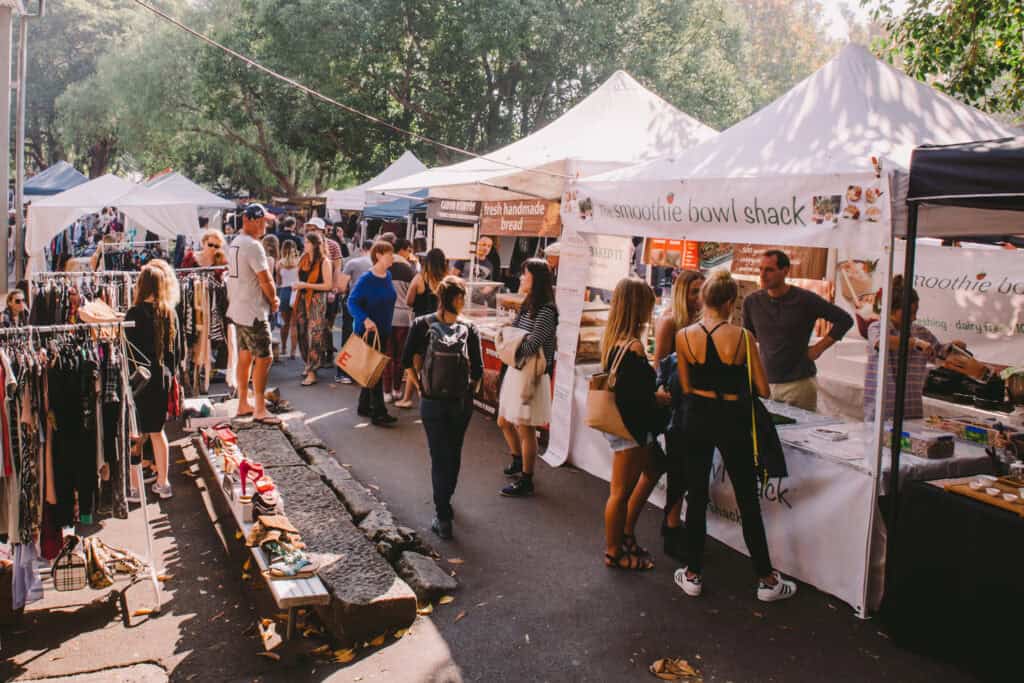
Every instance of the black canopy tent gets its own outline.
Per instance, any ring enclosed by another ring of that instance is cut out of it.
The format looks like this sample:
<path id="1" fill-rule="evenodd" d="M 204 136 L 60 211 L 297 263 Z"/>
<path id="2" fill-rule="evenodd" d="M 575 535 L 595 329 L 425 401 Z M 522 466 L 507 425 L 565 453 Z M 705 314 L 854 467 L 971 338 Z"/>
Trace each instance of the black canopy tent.
<path id="1" fill-rule="evenodd" d="M 905 240 L 904 282 L 913 285 L 917 237 L 934 237 L 979 242 L 1010 242 L 1024 248 L 1024 136 L 941 146 L 922 146 L 915 149 L 911 158 L 907 199 L 908 211 L 906 230 Z M 890 446 L 892 479 L 890 485 L 889 533 L 893 534 L 898 509 L 900 452 L 905 410 L 904 388 L 906 383 L 911 317 L 904 314 L 900 324 L 892 439 Z M 905 286 L 902 293 L 901 310 L 910 311 L 912 286 Z"/>

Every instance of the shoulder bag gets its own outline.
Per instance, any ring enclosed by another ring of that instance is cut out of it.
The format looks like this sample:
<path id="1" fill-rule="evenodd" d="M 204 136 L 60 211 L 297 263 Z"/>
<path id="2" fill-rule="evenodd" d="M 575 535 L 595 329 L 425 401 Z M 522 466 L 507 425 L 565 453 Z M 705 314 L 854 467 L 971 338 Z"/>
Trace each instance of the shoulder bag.
<path id="1" fill-rule="evenodd" d="M 616 352 L 608 372 L 599 372 L 591 377 L 587 397 L 586 424 L 590 427 L 606 433 L 630 440 L 635 440 L 633 436 L 626 427 L 616 403 L 615 387 L 618 369 L 629 348 L 635 340 L 629 339 Z"/>
<path id="2" fill-rule="evenodd" d="M 760 479 L 787 477 L 788 473 L 783 448 L 770 414 L 754 390 L 752 379 L 751 348 L 749 334 L 745 329 L 743 333 L 746 346 L 746 363 L 748 371 L 748 385 L 750 393 L 752 434 L 755 468 Z"/>

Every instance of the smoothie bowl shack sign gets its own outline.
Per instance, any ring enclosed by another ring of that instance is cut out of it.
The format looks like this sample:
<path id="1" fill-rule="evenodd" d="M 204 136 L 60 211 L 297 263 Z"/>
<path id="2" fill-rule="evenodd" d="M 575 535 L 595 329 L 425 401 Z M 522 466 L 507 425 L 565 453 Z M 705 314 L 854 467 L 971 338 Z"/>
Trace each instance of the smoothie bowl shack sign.
<path id="1" fill-rule="evenodd" d="M 481 213 L 481 234 L 490 235 L 502 235 L 528 237 L 557 237 L 561 232 L 561 222 L 559 210 L 559 202 L 540 199 L 534 200 L 523 200 L 484 202 Z"/>
<path id="2" fill-rule="evenodd" d="M 798 176 L 771 178 L 700 179 L 644 182 L 602 182 L 581 180 L 562 199 L 563 220 L 578 222 L 582 231 L 706 241 L 720 239 L 724 228 L 736 242 L 822 246 L 849 244 L 877 245 L 887 236 L 889 216 L 889 190 L 887 177 L 878 178 L 872 173 L 818 176 Z"/>

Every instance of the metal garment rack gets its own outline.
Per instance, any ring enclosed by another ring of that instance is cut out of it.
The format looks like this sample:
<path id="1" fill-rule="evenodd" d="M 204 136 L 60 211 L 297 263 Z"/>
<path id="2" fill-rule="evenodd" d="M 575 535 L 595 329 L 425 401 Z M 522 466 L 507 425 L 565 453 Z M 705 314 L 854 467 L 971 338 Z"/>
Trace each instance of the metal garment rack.
<path id="1" fill-rule="evenodd" d="M 127 358 L 127 343 L 122 330 L 135 328 L 135 321 L 111 321 L 107 322 L 0 328 L 0 337 L 18 333 L 31 335 L 79 331 L 94 329 L 105 329 L 116 328 L 122 332 L 119 339 L 123 358 Z M 141 457 L 131 464 L 136 467 L 136 473 L 139 485 L 140 501 L 144 520 L 147 555 L 145 559 L 150 575 L 149 579 L 152 586 L 156 602 L 154 613 L 160 612 L 162 606 L 156 560 L 153 549 L 153 542 L 147 504 L 145 483 Z M 130 391 L 130 386 L 126 383 L 124 391 Z M 127 383 L 127 376 L 122 377 Z M 130 460 L 135 458 L 129 454 Z"/>
<path id="2" fill-rule="evenodd" d="M 41 271 L 32 273 L 31 278 L 34 280 L 68 278 L 70 279 L 79 278 L 85 279 L 90 278 L 99 278 L 108 277 L 112 278 L 137 276 L 140 271 L 109 271 L 102 270 L 98 271 Z"/>

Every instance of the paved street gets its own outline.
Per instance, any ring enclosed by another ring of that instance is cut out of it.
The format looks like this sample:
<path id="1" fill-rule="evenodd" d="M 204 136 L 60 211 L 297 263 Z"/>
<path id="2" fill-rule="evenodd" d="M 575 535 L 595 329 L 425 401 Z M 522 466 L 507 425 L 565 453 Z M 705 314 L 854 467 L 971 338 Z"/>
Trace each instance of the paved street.
<path id="1" fill-rule="evenodd" d="M 660 553 L 658 530 L 660 510 L 646 511 L 638 532 L 641 543 L 655 550 L 656 570 L 641 574 L 611 571 L 602 565 L 602 512 L 608 485 L 576 469 L 542 467 L 536 475 L 538 491 L 534 499 L 516 500 L 496 495 L 503 483 L 504 445 L 494 423 L 478 415 L 471 422 L 456 499 L 455 541 L 442 543 L 428 531 L 432 510 L 425 438 L 415 410 L 400 412 L 400 424 L 390 429 L 374 428 L 354 413 L 358 388 L 330 384 L 327 371 L 321 371 L 321 383 L 311 388 L 298 387 L 298 364 L 275 365 L 273 379 L 297 408 L 306 412 L 312 428 L 336 450 L 336 457 L 386 502 L 402 522 L 419 530 L 447 557 L 464 561 L 451 565 L 463 585 L 453 605 L 436 608 L 432 620 L 466 681 L 648 681 L 647 665 L 659 657 L 683 657 L 699 667 L 707 681 L 903 681 L 968 680 L 960 671 L 896 648 L 881 632 L 877 620 L 860 621 L 844 603 L 804 586 L 793 601 L 771 605 L 756 602 L 748 558 L 710 541 L 703 598 L 689 599 L 671 582 L 676 564 Z"/>

